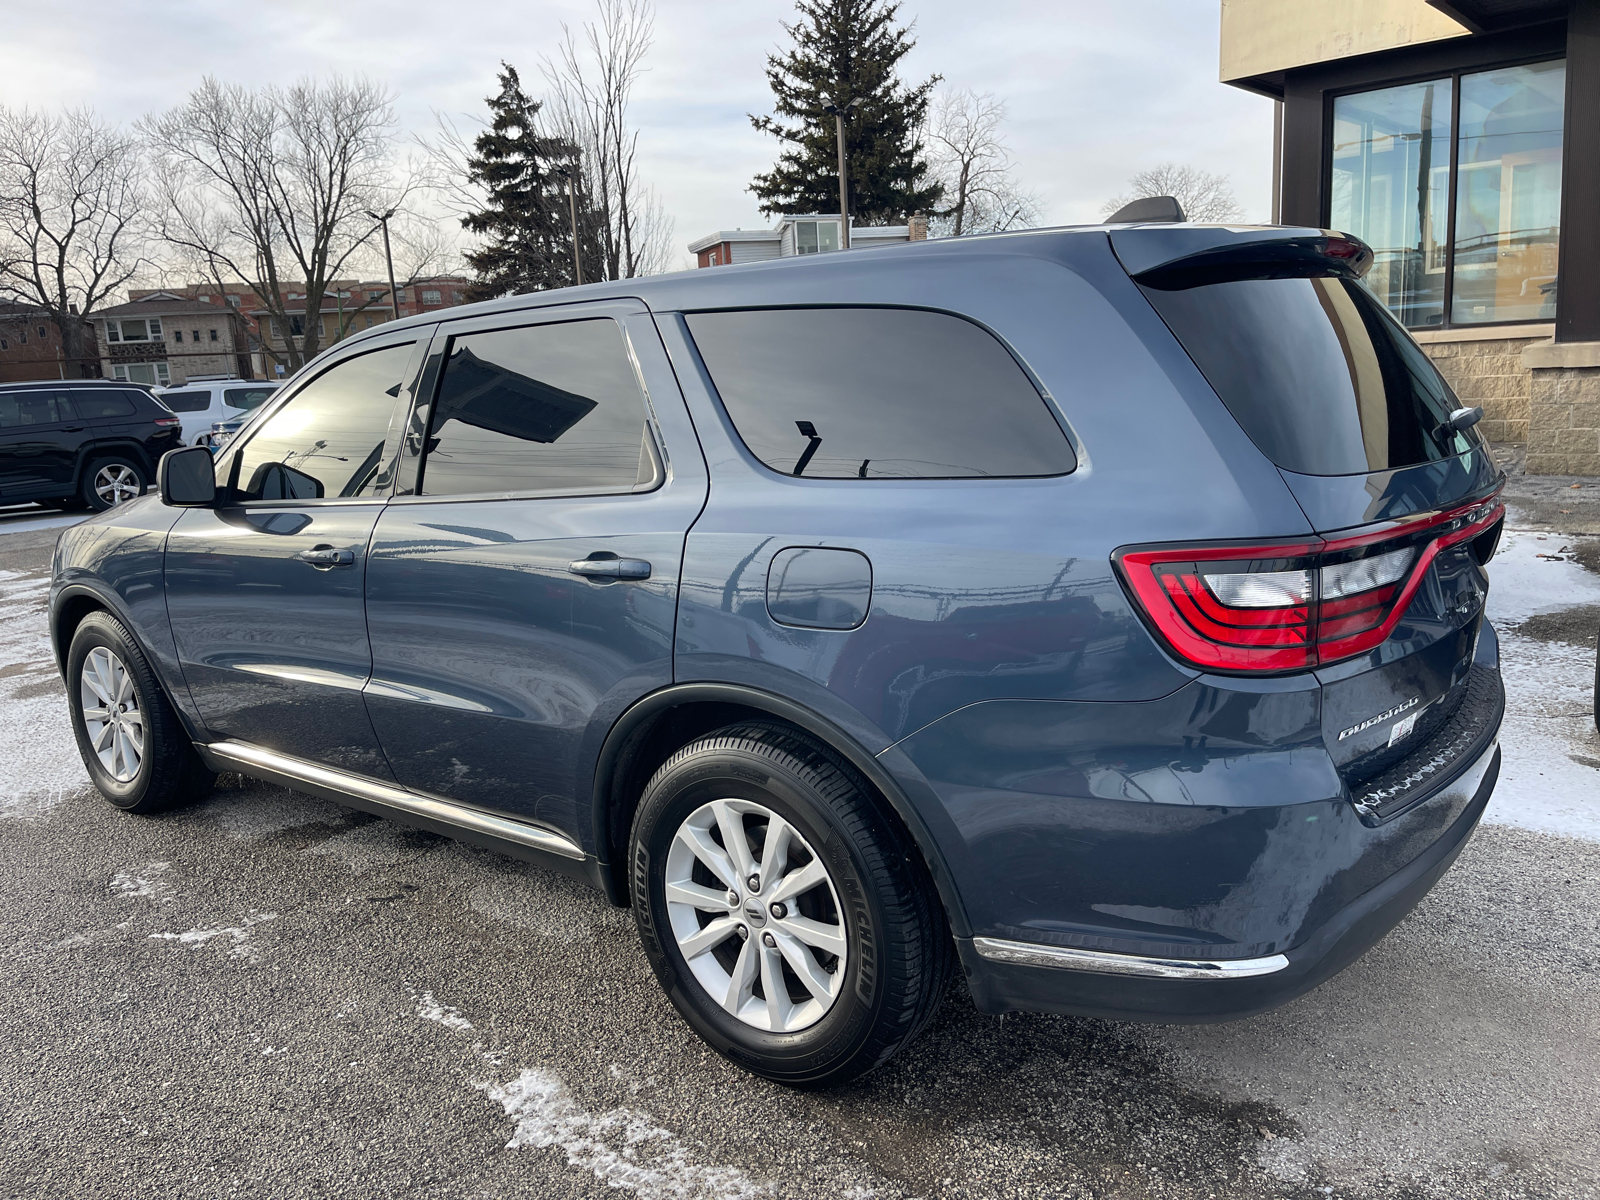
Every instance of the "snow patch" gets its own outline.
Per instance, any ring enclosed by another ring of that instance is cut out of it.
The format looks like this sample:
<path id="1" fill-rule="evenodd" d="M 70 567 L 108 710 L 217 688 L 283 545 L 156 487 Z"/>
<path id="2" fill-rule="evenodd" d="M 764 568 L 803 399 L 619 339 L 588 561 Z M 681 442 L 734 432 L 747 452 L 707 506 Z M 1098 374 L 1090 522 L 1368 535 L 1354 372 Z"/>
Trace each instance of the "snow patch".
<path id="1" fill-rule="evenodd" d="M 437 1022 L 457 1031 L 470 1031 L 475 1027 L 462 1014 L 458 1008 L 438 1003 L 430 990 L 424 990 L 419 995 L 415 992 L 417 1015 L 423 1019 Z"/>
<path id="2" fill-rule="evenodd" d="M 43 816 L 88 785 L 88 777 L 81 762 L 48 638 L 47 611 L 49 580 L 47 572 L 0 571 L 0 707 L 6 715 L 9 736 L 0 748 L 0 819 L 23 819 Z"/>
<path id="3" fill-rule="evenodd" d="M 165 903 L 170 897 L 171 888 L 160 881 L 159 877 L 169 869 L 170 864 L 166 862 L 152 862 L 136 870 L 119 871 L 110 879 L 110 889 L 125 896 L 150 899 Z"/>
<path id="4" fill-rule="evenodd" d="M 1488 614 L 1498 630 L 1505 631 L 1538 614 L 1556 612 L 1576 606 L 1600 603 L 1600 579 L 1571 557 L 1570 549 L 1584 539 L 1507 529 L 1487 570 L 1491 580 L 1487 606 Z"/>
<path id="5" fill-rule="evenodd" d="M 227 957 L 240 959 L 252 963 L 259 962 L 259 957 L 250 932 L 251 927 L 260 923 L 277 919 L 278 914 L 251 910 L 241 926 L 192 929 L 182 933 L 163 932 L 149 935 L 152 940 L 168 940 L 191 946 L 201 945 L 219 937 L 226 937 L 232 941 Z"/>
<path id="6" fill-rule="evenodd" d="M 769 1186 L 754 1181 L 740 1168 L 701 1164 L 673 1133 L 655 1124 L 645 1113 L 624 1106 L 595 1114 L 574 1100 L 560 1080 L 549 1072 L 531 1067 L 506 1083 L 476 1082 L 472 1085 L 501 1106 L 516 1125 L 506 1148 L 553 1148 L 565 1152 L 569 1166 L 588 1171 L 609 1187 L 631 1190 L 651 1200 L 703 1197 L 713 1200 L 736 1200 L 770 1193 Z"/>

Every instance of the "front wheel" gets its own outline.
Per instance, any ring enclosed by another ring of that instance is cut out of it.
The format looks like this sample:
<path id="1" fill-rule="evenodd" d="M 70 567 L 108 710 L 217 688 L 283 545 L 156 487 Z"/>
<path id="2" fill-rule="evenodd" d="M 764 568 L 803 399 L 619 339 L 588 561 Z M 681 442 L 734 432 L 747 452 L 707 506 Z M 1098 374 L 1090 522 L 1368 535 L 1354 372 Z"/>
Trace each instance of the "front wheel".
<path id="1" fill-rule="evenodd" d="M 644 791 L 629 843 L 635 917 L 651 965 L 680 1014 L 720 1053 L 757 1074 L 792 1086 L 837 1085 L 875 1068 L 915 1036 L 932 1016 L 949 978 L 954 950 L 941 911 L 913 845 L 848 763 L 823 745 L 783 724 L 760 722 L 728 727 L 683 748 L 661 767 Z"/>
<path id="2" fill-rule="evenodd" d="M 85 470 L 80 488 L 79 498 L 86 507 L 97 512 L 104 511 L 142 495 L 148 482 L 142 467 L 128 458 L 120 457 L 106 457 L 91 462 Z"/>
<path id="3" fill-rule="evenodd" d="M 142 652 L 124 626 L 110 614 L 100 610 L 86 616 L 75 631 L 68 651 L 66 681 L 73 729 L 86 769 L 97 788 L 112 805 L 137 814 L 151 813 L 204 797 L 211 789 L 216 776 L 204 766 Z"/>

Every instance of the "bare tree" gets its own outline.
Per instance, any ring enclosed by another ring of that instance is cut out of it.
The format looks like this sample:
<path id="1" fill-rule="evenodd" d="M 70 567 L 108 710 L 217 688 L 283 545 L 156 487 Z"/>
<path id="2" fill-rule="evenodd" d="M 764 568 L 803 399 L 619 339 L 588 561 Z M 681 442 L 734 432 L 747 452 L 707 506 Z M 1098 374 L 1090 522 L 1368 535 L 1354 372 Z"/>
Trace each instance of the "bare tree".
<path id="1" fill-rule="evenodd" d="M 595 212 L 602 228 L 589 232 L 599 238 L 604 278 L 617 279 L 662 272 L 671 263 L 673 224 L 653 190 L 640 183 L 637 165 L 638 131 L 628 122 L 631 94 L 653 40 L 654 13 L 650 0 L 596 0 L 599 21 L 584 24 L 579 35 L 564 25 L 564 37 L 555 60 L 545 59 L 541 66 L 551 89 L 546 108 L 552 134 L 579 146 L 581 183 L 586 204 Z"/>
<path id="2" fill-rule="evenodd" d="M 948 208 L 934 214 L 931 225 L 936 236 L 959 236 L 964 233 L 997 232 L 1038 223 L 1040 206 L 1037 196 L 1020 188 L 1013 175 L 1013 162 L 1001 132 L 1006 110 L 1004 102 L 987 93 L 976 93 L 969 89 L 952 89 L 941 94 L 935 101 L 925 133 L 933 176 L 943 185 Z"/>
<path id="3" fill-rule="evenodd" d="M 1235 197 L 1227 176 L 1211 173 L 1192 166 L 1182 166 L 1169 162 L 1134 175 L 1129 181 L 1127 193 L 1106 202 L 1101 211 L 1108 216 L 1134 199 L 1158 196 L 1170 196 L 1177 199 L 1189 221 L 1208 223 L 1228 223 L 1242 221 L 1245 212 Z"/>
<path id="4" fill-rule="evenodd" d="M 142 155 L 136 140 L 96 120 L 88 110 L 71 110 L 58 117 L 0 106 L 0 296 L 46 311 L 60 330 L 64 356 L 82 375 L 99 356 L 84 319 L 147 265 Z"/>
<path id="5" fill-rule="evenodd" d="M 159 184 L 160 236 L 178 253 L 218 282 L 237 281 L 250 286 L 283 335 L 282 355 L 264 339 L 262 349 L 292 372 L 317 353 L 322 342 L 317 316 L 331 283 L 372 254 L 379 226 L 371 215 L 401 208 L 419 183 L 414 175 L 402 178 L 395 160 L 394 120 L 390 96 L 382 86 L 364 79 L 346 80 L 336 76 L 325 81 L 303 80 L 287 88 L 270 86 L 254 91 L 207 77 L 182 105 L 139 123 L 155 154 Z M 287 287 L 305 285 L 290 303 Z"/>

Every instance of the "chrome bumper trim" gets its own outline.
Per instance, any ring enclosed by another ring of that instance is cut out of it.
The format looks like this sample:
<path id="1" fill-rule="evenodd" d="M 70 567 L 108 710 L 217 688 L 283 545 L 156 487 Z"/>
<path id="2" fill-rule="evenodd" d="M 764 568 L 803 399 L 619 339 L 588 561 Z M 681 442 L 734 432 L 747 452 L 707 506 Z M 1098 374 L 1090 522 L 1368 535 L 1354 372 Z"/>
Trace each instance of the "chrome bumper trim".
<path id="1" fill-rule="evenodd" d="M 1289 967 L 1289 960 L 1281 954 L 1258 958 L 1227 960 L 1173 960 L 979 937 L 974 939 L 974 946 L 980 956 L 991 961 L 1030 966 L 1142 977 L 1187 980 L 1217 980 L 1247 978 L 1275 973 Z"/>
<path id="2" fill-rule="evenodd" d="M 207 755 L 219 763 L 248 775 L 266 776 L 290 786 L 303 785 L 318 792 L 347 797 L 543 851 L 580 861 L 586 856 L 579 845 L 556 831 L 473 809 L 448 800 L 419 794 L 348 772 L 322 766 L 245 743 L 223 742 L 204 746 Z"/>

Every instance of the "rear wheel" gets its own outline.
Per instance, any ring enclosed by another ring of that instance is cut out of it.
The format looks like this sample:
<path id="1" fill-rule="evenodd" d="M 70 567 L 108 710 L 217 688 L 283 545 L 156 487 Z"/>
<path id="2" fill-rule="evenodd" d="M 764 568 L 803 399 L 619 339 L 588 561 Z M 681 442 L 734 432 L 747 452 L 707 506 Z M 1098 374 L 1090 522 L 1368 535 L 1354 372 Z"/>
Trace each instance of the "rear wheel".
<path id="1" fill-rule="evenodd" d="M 634 912 L 651 966 L 681 1014 L 719 1052 L 755 1073 L 795 1086 L 824 1086 L 845 1082 L 884 1062 L 919 1031 L 933 1014 L 949 978 L 954 952 L 939 906 L 913 847 L 850 765 L 826 747 L 787 726 L 763 722 L 730 726 L 683 748 L 654 775 L 641 801 L 630 841 Z"/>
<path id="2" fill-rule="evenodd" d="M 143 468 L 128 458 L 113 456 L 93 460 L 84 471 L 79 496 L 84 505 L 94 511 L 104 511 L 142 495 L 148 483 Z"/>
<path id="3" fill-rule="evenodd" d="M 135 813 L 150 813 L 201 798 L 210 791 L 216 776 L 203 765 L 143 654 L 123 625 L 108 613 L 101 611 L 86 615 L 74 634 L 68 654 L 66 675 L 73 729 L 83 760 L 94 785 L 113 806 Z"/>

